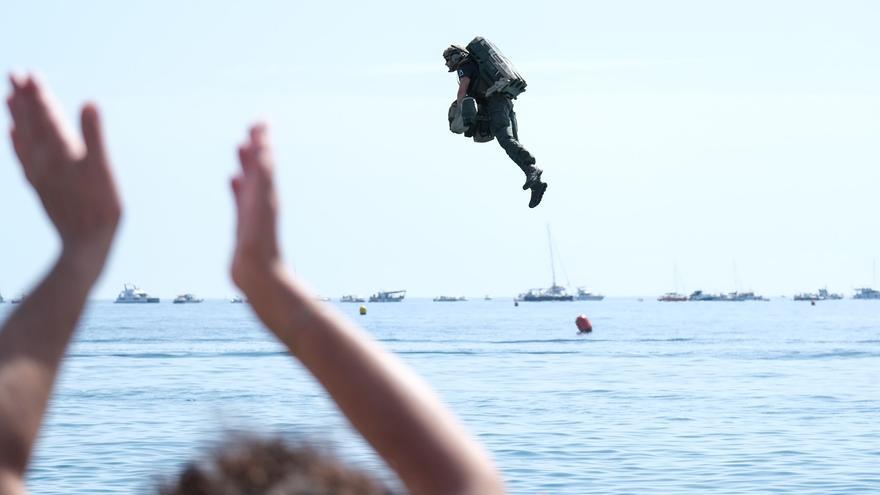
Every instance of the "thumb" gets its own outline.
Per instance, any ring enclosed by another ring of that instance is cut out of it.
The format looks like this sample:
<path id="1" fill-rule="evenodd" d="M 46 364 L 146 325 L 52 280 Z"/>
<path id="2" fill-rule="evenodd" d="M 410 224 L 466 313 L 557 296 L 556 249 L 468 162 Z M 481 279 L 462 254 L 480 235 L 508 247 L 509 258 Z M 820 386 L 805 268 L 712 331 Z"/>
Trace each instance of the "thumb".
<path id="1" fill-rule="evenodd" d="M 86 147 L 87 156 L 90 162 L 95 162 L 107 165 L 107 156 L 104 144 L 99 114 L 97 108 L 94 104 L 89 103 L 84 106 L 81 113 L 81 128 Z"/>
<path id="2" fill-rule="evenodd" d="M 242 185 L 242 176 L 237 176 L 232 178 L 230 182 L 235 201 L 237 207 L 240 207 L 241 199 L 240 200 Z"/>

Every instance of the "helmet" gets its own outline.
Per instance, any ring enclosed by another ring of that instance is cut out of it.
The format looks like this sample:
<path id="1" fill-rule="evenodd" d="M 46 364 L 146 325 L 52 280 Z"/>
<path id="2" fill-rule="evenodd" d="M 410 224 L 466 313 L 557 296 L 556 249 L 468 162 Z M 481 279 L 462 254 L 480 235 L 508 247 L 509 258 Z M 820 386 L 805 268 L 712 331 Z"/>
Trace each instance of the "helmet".
<path id="1" fill-rule="evenodd" d="M 443 56 L 449 69 L 449 72 L 453 72 L 466 60 L 469 55 L 467 49 L 457 45 L 451 45 L 443 52 Z"/>

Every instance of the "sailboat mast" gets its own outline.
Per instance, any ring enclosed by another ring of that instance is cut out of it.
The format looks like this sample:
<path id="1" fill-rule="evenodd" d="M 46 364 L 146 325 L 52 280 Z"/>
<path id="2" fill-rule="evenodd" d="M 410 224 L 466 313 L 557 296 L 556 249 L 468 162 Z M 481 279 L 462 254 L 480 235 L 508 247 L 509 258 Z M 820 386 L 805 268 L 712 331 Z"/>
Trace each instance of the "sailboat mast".
<path id="1" fill-rule="evenodd" d="M 547 225 L 548 242 L 550 253 L 551 266 L 552 282 L 552 286 L 550 287 L 556 288 L 555 275 L 555 267 L 552 242 L 549 223 Z"/>

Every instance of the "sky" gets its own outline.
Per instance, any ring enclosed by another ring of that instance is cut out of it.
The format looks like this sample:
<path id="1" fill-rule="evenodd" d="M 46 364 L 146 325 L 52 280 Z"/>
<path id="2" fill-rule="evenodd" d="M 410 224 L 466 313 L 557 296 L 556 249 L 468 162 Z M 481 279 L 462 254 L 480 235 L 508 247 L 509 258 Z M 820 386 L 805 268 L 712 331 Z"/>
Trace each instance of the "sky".
<path id="1" fill-rule="evenodd" d="M 272 129 L 282 210 L 280 226 L 285 262 L 319 295 L 332 297 L 406 288 L 409 297 L 452 295 L 507 297 L 552 283 L 547 228 L 552 234 L 556 282 L 612 296 L 654 296 L 667 292 L 753 290 L 770 297 L 825 288 L 850 295 L 856 287 L 877 285 L 876 261 L 880 254 L 878 191 L 880 179 L 880 5 L 870 1 L 556 1 L 459 4 L 378 0 L 373 2 L 73 1 L 4 2 L 0 19 L 0 70 L 37 71 L 48 81 L 73 122 L 83 101 L 97 101 L 124 202 L 124 217 L 111 258 L 92 296 L 111 299 L 128 282 L 164 299 L 186 292 L 213 299 L 238 294 L 228 275 L 235 218 L 228 181 L 237 167 L 235 150 L 250 123 L 265 119 Z M 521 143 L 535 155 L 549 185 L 542 205 L 531 211 L 522 174 L 495 142 L 479 144 L 449 132 L 445 115 L 458 87 L 455 75 L 446 73 L 441 53 L 450 43 L 465 44 L 478 34 L 496 43 L 528 82 L 528 90 L 515 101 Z M 0 290 L 7 299 L 27 292 L 48 269 L 59 248 L 59 241 L 22 173 L 7 138 L 0 141 Z M 9 128 L 9 115 L 3 112 L 0 125 Z"/>

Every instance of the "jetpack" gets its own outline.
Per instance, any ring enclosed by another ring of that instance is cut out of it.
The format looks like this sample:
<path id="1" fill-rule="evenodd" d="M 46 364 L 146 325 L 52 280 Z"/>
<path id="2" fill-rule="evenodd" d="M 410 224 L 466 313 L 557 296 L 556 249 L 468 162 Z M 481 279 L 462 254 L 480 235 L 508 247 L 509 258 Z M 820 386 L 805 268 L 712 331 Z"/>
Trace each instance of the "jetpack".
<path id="1" fill-rule="evenodd" d="M 484 86 L 484 93 L 486 97 L 490 96 L 495 93 L 501 93 L 513 99 L 526 90 L 527 82 L 516 70 L 512 63 L 500 51 L 494 44 L 482 37 L 477 36 L 466 46 L 469 56 L 476 61 L 479 67 L 481 82 L 481 86 Z"/>

